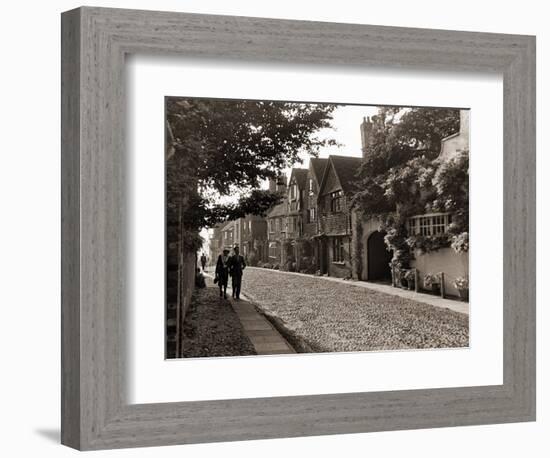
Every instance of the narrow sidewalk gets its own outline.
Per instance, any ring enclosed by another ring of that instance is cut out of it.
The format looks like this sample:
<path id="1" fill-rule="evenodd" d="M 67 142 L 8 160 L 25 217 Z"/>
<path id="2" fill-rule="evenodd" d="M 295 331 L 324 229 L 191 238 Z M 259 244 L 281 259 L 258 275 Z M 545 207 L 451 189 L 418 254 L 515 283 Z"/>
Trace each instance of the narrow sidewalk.
<path id="1" fill-rule="evenodd" d="M 241 322 L 246 333 L 253 345 L 258 355 L 289 354 L 297 353 L 296 352 L 266 318 L 257 311 L 252 303 L 245 300 L 232 300 L 231 303 Z"/>
<path id="2" fill-rule="evenodd" d="M 247 336 L 250 340 L 258 355 L 291 354 L 297 353 L 294 349 L 265 317 L 257 311 L 253 303 L 241 293 L 241 300 L 230 299 L 230 302 L 240 321 Z M 214 277 L 209 273 L 204 271 L 204 275 L 212 279 Z M 231 291 L 231 286 L 229 280 L 228 291 L 228 297 Z"/>

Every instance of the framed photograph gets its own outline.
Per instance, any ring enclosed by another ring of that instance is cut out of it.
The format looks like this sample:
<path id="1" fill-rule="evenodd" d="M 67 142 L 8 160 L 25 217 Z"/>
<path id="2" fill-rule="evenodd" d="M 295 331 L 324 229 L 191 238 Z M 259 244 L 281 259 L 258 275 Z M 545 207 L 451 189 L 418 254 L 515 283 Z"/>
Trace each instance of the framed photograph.
<path id="1" fill-rule="evenodd" d="M 81 450 L 162 445 L 528 421 L 535 420 L 535 37 L 526 36 L 83 7 L 62 14 L 62 443 Z"/>

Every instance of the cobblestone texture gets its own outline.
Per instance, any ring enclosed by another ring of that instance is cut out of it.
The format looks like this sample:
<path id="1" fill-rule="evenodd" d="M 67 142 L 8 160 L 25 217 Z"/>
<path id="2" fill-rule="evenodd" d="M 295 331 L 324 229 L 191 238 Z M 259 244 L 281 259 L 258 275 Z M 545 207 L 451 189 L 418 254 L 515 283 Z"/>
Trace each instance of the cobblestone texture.
<path id="1" fill-rule="evenodd" d="M 268 269 L 246 268 L 243 280 L 243 293 L 259 304 L 264 312 L 286 328 L 291 336 L 302 341 L 305 347 L 317 352 L 391 350 L 406 349 L 464 347 L 469 345 L 469 319 L 467 315 L 348 284 L 335 283 L 319 277 L 291 275 Z"/>

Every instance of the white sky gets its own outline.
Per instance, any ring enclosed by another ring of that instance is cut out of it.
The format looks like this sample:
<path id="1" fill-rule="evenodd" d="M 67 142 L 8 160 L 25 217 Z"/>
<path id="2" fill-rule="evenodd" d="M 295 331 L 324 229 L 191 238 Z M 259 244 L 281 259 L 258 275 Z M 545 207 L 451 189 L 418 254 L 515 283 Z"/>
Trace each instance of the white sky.
<path id="1" fill-rule="evenodd" d="M 339 107 L 334 110 L 332 124 L 334 129 L 325 129 L 319 132 L 320 138 L 333 138 L 342 146 L 333 146 L 322 148 L 318 157 L 326 158 L 330 155 L 341 155 L 346 156 L 361 157 L 361 140 L 360 125 L 363 121 L 363 117 L 372 116 L 378 113 L 378 107 L 374 106 L 365 106 L 348 105 Z M 302 155 L 304 161 L 303 165 L 297 165 L 297 167 L 307 168 L 309 164 L 309 155 Z"/>

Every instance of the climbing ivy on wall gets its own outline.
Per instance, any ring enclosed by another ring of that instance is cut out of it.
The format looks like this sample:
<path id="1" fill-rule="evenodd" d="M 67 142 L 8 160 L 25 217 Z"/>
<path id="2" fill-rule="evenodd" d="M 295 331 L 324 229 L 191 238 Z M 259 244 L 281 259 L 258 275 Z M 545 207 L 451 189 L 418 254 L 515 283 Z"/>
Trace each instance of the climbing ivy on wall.
<path id="1" fill-rule="evenodd" d="M 469 170 L 468 151 L 461 151 L 448 160 L 436 159 L 441 147 L 441 139 L 456 132 L 459 126 L 459 110 L 414 108 L 405 110 L 397 108 L 384 108 L 371 120 L 374 124 L 358 184 L 360 191 L 355 194 L 353 202 L 365 217 L 377 216 L 381 221 L 381 230 L 386 232 L 385 243 L 393 251 L 392 266 L 398 269 L 409 268 L 413 249 L 428 252 L 451 246 L 456 252 L 467 252 L 469 247 L 468 240 L 468 186 Z M 452 220 L 447 233 L 433 236 L 409 235 L 407 231 L 407 218 L 426 213 L 451 213 Z"/>

